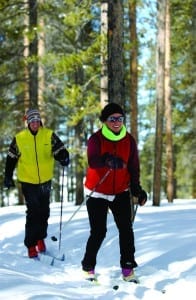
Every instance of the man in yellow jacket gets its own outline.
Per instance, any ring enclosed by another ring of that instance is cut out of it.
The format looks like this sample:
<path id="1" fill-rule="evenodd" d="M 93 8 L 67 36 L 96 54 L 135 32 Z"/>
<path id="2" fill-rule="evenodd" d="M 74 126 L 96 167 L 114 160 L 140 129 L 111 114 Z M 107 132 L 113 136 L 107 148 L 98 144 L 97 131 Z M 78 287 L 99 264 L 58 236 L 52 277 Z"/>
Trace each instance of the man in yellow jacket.
<path id="1" fill-rule="evenodd" d="M 26 215 L 25 234 L 24 243 L 28 250 L 28 255 L 30 258 L 37 257 L 39 252 L 46 252 L 46 246 L 44 240 L 47 235 L 48 220 L 50 213 L 50 209 L 49 205 L 50 201 L 51 181 L 53 176 L 54 160 L 58 160 L 63 167 L 69 165 L 69 154 L 63 143 L 55 133 L 50 129 L 43 127 L 39 111 L 36 109 L 31 109 L 26 112 L 25 118 L 29 126 L 15 135 L 10 145 L 6 161 L 4 185 L 9 189 L 9 188 L 14 186 L 13 175 L 15 167 L 17 170 L 17 177 L 21 185 L 27 208 Z"/>

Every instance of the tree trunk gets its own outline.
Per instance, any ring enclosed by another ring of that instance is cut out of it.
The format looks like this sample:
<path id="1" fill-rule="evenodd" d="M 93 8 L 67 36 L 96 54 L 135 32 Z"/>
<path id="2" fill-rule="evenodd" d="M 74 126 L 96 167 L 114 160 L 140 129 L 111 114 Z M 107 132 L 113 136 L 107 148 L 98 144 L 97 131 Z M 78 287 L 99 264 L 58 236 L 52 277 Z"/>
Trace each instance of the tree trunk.
<path id="1" fill-rule="evenodd" d="M 24 100 L 24 111 L 26 112 L 30 105 L 29 102 L 29 87 L 28 82 L 29 80 L 28 67 L 26 63 L 24 66 L 24 90 L 23 94 Z M 27 61 L 29 54 L 29 40 L 27 36 L 28 35 L 24 35 L 24 51 L 23 56 L 24 54 L 24 59 Z M 24 16 L 24 24 L 25 28 L 28 28 L 29 26 L 29 14 Z M 24 5 L 27 11 L 28 11 L 28 5 L 25 1 Z"/>
<path id="2" fill-rule="evenodd" d="M 34 107 L 38 105 L 38 66 L 37 59 L 38 49 L 37 28 L 37 1 L 35 0 L 30 0 L 28 1 L 29 7 L 29 30 L 31 33 L 31 38 L 29 42 L 29 56 L 31 59 L 31 61 L 28 66 L 29 80 L 29 91 L 30 107 Z"/>
<path id="3" fill-rule="evenodd" d="M 170 5 L 169 0 L 166 0 L 166 18 L 165 27 L 166 25 L 165 34 L 165 106 L 166 134 L 166 162 L 167 184 L 167 188 L 166 186 L 167 196 L 168 202 L 173 202 L 174 191 L 173 172 L 173 151 L 172 130 L 172 110 L 171 99 L 170 78 L 170 60 L 171 62 L 170 53 Z"/>
<path id="4" fill-rule="evenodd" d="M 45 109 L 43 109 L 44 105 L 43 91 L 45 90 L 45 74 L 43 66 L 41 62 L 41 58 L 43 58 L 45 51 L 45 39 L 44 26 L 45 26 L 43 17 L 41 15 L 39 18 L 39 26 L 41 29 L 40 34 L 39 32 L 38 47 L 38 88 L 38 105 L 40 109 L 42 118 L 42 120 L 45 120 L 46 116 L 45 115 Z M 40 0 L 39 4 L 43 4 L 43 0 Z"/>
<path id="5" fill-rule="evenodd" d="M 101 4 L 101 56 L 100 60 L 101 66 L 101 71 L 100 90 L 100 97 L 101 107 L 103 108 L 108 102 L 108 70 L 107 63 L 108 59 L 107 46 L 107 42 L 108 22 L 108 3 L 103 1 Z"/>
<path id="6" fill-rule="evenodd" d="M 130 96 L 131 118 L 130 116 L 131 124 L 131 132 L 134 137 L 136 140 L 137 143 L 138 141 L 138 105 L 137 100 L 138 80 L 138 60 L 137 62 L 138 54 L 138 42 L 137 38 L 136 21 L 136 0 L 130 0 L 129 3 L 130 28 L 131 53 L 130 58 Z"/>
<path id="7" fill-rule="evenodd" d="M 191 84 L 192 89 L 191 96 L 192 100 L 191 101 L 193 100 L 193 106 L 192 104 L 193 110 L 193 121 L 196 117 L 195 101 L 196 97 L 195 81 L 196 67 L 195 61 L 196 55 L 195 43 L 196 39 L 196 30 L 195 32 L 196 24 L 196 5 L 195 1 L 193 1 L 192 8 L 192 14 L 191 18 L 192 22 L 191 30 L 192 36 L 190 48 L 194 50 L 191 53 L 191 68 L 190 72 L 192 73 Z M 190 159 L 194 161 L 194 166 L 192 172 L 192 178 L 190 178 L 190 180 L 192 183 L 192 198 L 195 199 L 196 197 L 196 173 L 195 160 L 196 162 L 195 155 L 195 145 L 196 147 L 195 138 L 195 134 L 196 126 L 195 121 L 194 121 L 192 123 L 193 139 L 192 137 L 191 149 L 190 153 L 191 157 Z"/>
<path id="8" fill-rule="evenodd" d="M 75 141 L 76 141 L 75 145 L 76 145 L 77 152 L 75 156 L 75 169 L 76 187 L 76 205 L 80 205 L 84 200 L 83 184 L 83 180 L 84 176 L 83 167 L 81 163 L 81 157 L 80 150 L 82 147 L 81 135 L 82 121 L 75 126 Z"/>
<path id="9" fill-rule="evenodd" d="M 165 48 L 165 4 L 166 6 L 165 0 L 158 0 L 158 21 L 157 44 L 157 52 L 156 71 L 157 75 L 156 86 L 156 122 L 155 145 L 155 156 L 154 167 L 153 190 L 153 206 L 160 206 L 161 183 L 162 163 L 162 154 L 163 132 L 163 127 L 164 105 L 164 79 L 165 57 L 165 52 L 164 54 Z"/>
<path id="10" fill-rule="evenodd" d="M 125 91 L 124 76 L 123 49 L 123 0 L 108 0 L 109 5 L 108 6 L 108 94 L 109 102 L 115 102 L 123 106 L 124 106 Z"/>

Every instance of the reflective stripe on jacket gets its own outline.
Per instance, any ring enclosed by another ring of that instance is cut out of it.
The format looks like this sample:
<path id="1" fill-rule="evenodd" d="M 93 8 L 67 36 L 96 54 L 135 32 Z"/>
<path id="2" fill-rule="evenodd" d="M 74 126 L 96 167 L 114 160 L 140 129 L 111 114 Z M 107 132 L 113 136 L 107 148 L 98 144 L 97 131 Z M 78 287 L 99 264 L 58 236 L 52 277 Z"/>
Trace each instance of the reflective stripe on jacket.
<path id="1" fill-rule="evenodd" d="M 20 155 L 18 160 L 17 171 L 18 180 L 22 182 L 26 182 L 34 184 L 39 184 L 51 180 L 52 176 L 53 176 L 54 160 L 52 153 L 52 145 L 51 140 L 52 134 L 52 130 L 46 128 L 40 127 L 38 132 L 36 135 L 32 135 L 30 131 L 26 129 L 17 134 L 16 135 L 16 140 L 17 146 L 19 150 Z"/>

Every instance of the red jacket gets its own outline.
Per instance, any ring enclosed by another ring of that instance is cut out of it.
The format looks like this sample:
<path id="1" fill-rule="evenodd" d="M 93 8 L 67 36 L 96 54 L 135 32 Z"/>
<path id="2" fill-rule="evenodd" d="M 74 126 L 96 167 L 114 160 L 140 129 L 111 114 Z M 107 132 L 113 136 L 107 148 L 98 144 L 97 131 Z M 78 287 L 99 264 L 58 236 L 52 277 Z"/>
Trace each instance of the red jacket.
<path id="1" fill-rule="evenodd" d="M 89 167 L 88 167 L 86 176 L 85 185 L 88 189 L 93 190 L 96 186 L 96 192 L 98 192 L 109 195 L 114 195 L 122 192 L 128 189 L 131 181 L 132 181 L 132 184 L 139 185 L 139 162 L 137 146 L 135 141 L 131 134 L 127 133 L 125 137 L 118 141 L 112 141 L 105 138 L 102 134 L 100 129 L 89 138 L 87 148 L 87 154 Z M 103 153 L 109 153 L 119 157 L 124 161 L 126 167 L 119 169 L 112 169 L 110 173 L 99 186 L 99 182 L 104 176 L 108 170 L 108 168 L 105 164 L 103 157 Z"/>

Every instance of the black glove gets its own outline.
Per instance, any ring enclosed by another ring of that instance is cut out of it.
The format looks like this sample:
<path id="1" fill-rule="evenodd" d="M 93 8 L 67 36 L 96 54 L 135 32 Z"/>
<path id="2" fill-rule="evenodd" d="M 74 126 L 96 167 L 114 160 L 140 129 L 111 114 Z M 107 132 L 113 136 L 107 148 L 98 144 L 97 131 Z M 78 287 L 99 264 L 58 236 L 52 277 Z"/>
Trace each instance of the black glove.
<path id="1" fill-rule="evenodd" d="M 140 194 L 138 196 L 138 202 L 140 206 L 146 205 L 145 204 L 147 201 L 147 192 L 146 194 L 145 190 L 142 189 L 140 192 Z"/>
<path id="2" fill-rule="evenodd" d="M 69 162 L 69 154 L 67 150 L 66 149 L 62 149 L 56 156 L 56 158 L 60 163 L 62 166 L 68 166 Z"/>
<path id="3" fill-rule="evenodd" d="M 69 157 L 59 160 L 60 164 L 63 166 L 68 166 L 69 164 Z"/>
<path id="4" fill-rule="evenodd" d="M 4 187 L 8 188 L 8 189 L 12 187 L 15 187 L 15 184 L 12 178 L 5 176 L 4 181 Z"/>
<path id="5" fill-rule="evenodd" d="M 119 169 L 123 168 L 124 164 L 123 160 L 121 158 L 108 153 L 106 153 L 103 155 L 103 159 L 106 166 L 112 169 Z"/>
<path id="6" fill-rule="evenodd" d="M 140 185 L 131 185 L 131 192 L 134 197 L 138 198 L 138 202 L 140 206 L 142 206 L 146 203 L 147 199 L 147 194 L 142 188 Z"/>

